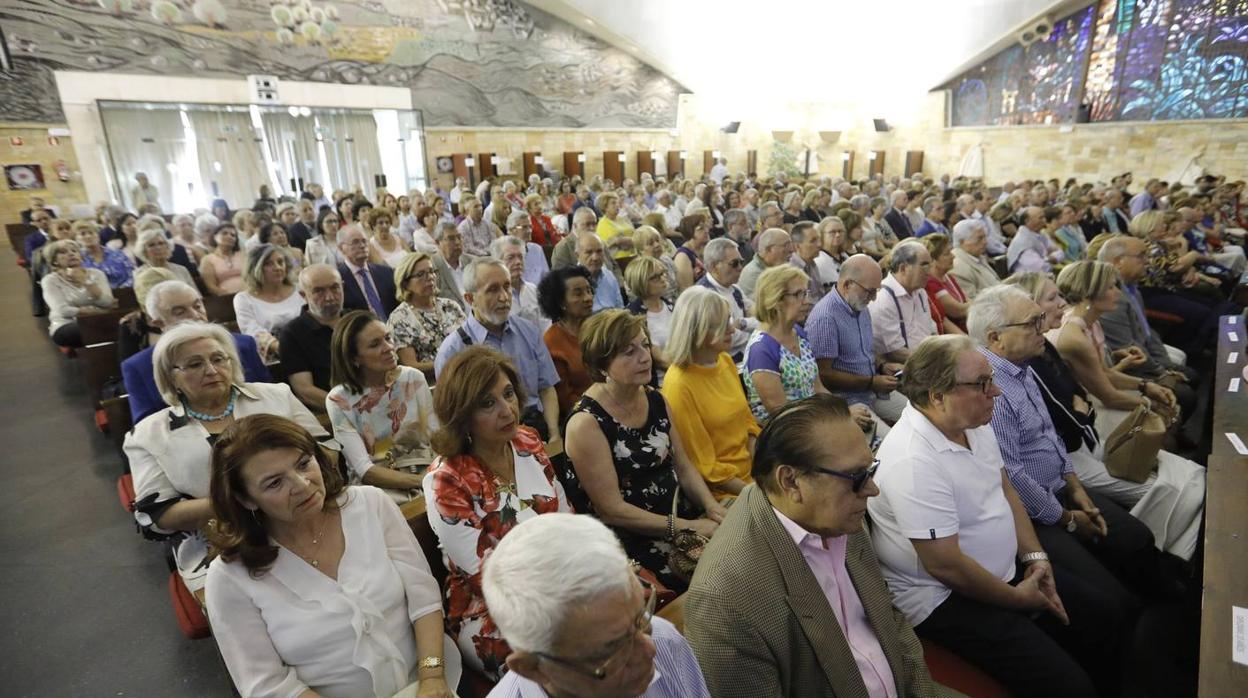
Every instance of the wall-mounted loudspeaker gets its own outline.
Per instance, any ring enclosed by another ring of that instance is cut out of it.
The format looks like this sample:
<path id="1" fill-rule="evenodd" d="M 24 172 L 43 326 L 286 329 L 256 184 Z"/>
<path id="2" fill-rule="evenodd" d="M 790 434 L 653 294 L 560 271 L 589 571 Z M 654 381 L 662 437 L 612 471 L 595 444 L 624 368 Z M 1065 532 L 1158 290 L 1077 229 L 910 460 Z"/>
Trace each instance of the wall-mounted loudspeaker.
<path id="1" fill-rule="evenodd" d="M 873 120 L 874 124 L 874 128 L 876 132 L 887 132 L 890 130 L 890 126 L 887 123 L 886 119 L 878 118 Z"/>
<path id="2" fill-rule="evenodd" d="M 1050 38 L 1053 28 L 1053 23 L 1051 19 L 1046 16 L 1037 20 L 1018 33 L 1018 40 L 1025 47 L 1037 41 L 1041 42 L 1046 41 Z"/>
<path id="3" fill-rule="evenodd" d="M 737 121 L 729 123 L 720 130 L 724 133 L 731 134 L 736 134 L 740 128 L 741 122 Z"/>

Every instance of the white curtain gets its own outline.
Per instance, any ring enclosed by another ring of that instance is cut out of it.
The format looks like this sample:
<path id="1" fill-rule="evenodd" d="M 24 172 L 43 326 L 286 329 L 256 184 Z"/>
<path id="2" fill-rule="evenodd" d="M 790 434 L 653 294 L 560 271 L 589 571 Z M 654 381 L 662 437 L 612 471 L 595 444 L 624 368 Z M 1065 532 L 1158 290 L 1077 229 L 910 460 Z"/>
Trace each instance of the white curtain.
<path id="1" fill-rule="evenodd" d="M 303 180 L 304 184 L 315 182 L 321 183 L 327 191 L 332 191 L 322 171 L 318 149 L 316 124 L 313 117 L 292 116 L 286 112 L 262 113 L 261 117 L 270 156 L 277 170 L 280 187 L 280 192 L 295 196 L 299 195 L 298 180 Z M 291 179 L 296 180 L 293 187 Z"/>
<path id="2" fill-rule="evenodd" d="M 258 187 L 268 182 L 261 144 L 255 139 L 259 136 L 253 127 L 250 114 L 245 111 L 187 111 L 196 138 L 198 155 L 198 166 L 204 189 L 200 196 L 206 207 L 212 198 L 223 198 L 234 208 L 245 208 L 258 197 Z"/>
<path id="3" fill-rule="evenodd" d="M 351 113 L 347 114 L 323 114 L 318 117 L 325 135 L 324 148 L 328 170 L 327 180 L 332 181 L 334 188 L 352 191 L 358 186 L 367 194 L 375 189 L 375 176 L 384 173 L 377 134 L 377 123 L 371 113 Z M 405 183 L 397 182 L 392 185 L 401 191 Z"/>
<path id="4" fill-rule="evenodd" d="M 121 190 L 121 201 L 132 210 L 136 209 L 130 191 L 137 186 L 135 175 L 141 172 L 146 174 L 150 183 L 157 187 L 162 211 L 167 213 L 188 210 L 192 207 L 193 191 L 198 187 L 199 173 L 189 149 L 187 136 L 180 111 L 172 109 L 139 109 L 102 106 L 100 112 L 114 166 L 115 176 Z"/>

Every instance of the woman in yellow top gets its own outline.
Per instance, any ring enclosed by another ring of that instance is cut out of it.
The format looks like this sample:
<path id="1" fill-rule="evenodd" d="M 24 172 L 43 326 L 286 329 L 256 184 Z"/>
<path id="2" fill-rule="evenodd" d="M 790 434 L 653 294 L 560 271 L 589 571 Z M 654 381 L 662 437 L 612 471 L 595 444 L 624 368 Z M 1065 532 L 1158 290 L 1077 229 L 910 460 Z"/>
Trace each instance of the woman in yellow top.
<path id="1" fill-rule="evenodd" d="M 706 480 L 718 500 L 735 498 L 752 479 L 750 474 L 756 438 L 761 429 L 749 407 L 733 362 L 728 353 L 735 328 L 727 300 L 711 289 L 695 286 L 684 291 L 677 300 L 673 314 L 670 337 L 666 346 L 670 364 L 661 391 L 669 404 L 673 423 L 677 429 L 689 458 Z"/>
<path id="2" fill-rule="evenodd" d="M 613 256 L 617 258 L 629 256 L 634 253 L 632 236 L 634 232 L 634 226 L 626 214 L 622 212 L 619 196 L 614 192 L 609 192 L 598 195 L 596 202 L 602 214 L 595 232 L 611 252 Z"/>

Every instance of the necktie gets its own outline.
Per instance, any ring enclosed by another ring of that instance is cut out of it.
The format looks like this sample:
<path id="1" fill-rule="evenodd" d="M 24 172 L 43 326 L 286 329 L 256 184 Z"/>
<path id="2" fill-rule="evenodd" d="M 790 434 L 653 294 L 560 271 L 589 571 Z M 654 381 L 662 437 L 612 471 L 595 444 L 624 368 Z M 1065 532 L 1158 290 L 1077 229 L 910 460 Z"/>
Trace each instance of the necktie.
<path id="1" fill-rule="evenodd" d="M 368 304 L 375 315 L 384 323 L 387 319 L 387 314 L 376 290 L 366 269 L 362 267 L 357 273 L 360 285 L 365 295 Z"/>

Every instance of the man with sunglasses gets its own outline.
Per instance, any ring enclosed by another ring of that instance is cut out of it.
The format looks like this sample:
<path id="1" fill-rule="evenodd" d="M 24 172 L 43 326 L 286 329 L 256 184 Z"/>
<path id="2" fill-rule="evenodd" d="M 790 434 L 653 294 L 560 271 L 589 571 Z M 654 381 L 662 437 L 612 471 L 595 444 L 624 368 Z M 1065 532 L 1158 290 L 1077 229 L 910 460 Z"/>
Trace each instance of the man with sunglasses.
<path id="1" fill-rule="evenodd" d="M 713 696 L 824 696 L 921 697 L 953 694 L 932 681 L 923 659 L 923 651 L 910 625 L 894 606 L 864 525 L 868 499 L 880 493 L 872 479 L 878 467 L 861 430 L 852 420 L 846 403 L 833 395 L 821 394 L 786 404 L 773 415 L 757 440 L 752 473 L 755 484 L 746 487 L 706 548 L 685 597 L 685 630 Z"/>
<path id="2" fill-rule="evenodd" d="M 709 241 L 703 251 L 703 260 L 707 273 L 696 283 L 717 292 L 729 302 L 731 313 L 730 322 L 735 326 L 730 353 L 736 361 L 740 361 L 751 334 L 758 327 L 758 322 L 754 315 L 753 301 L 745 295 L 737 284 L 744 266 L 744 262 L 737 243 L 727 238 L 719 238 Z"/>
<path id="3" fill-rule="evenodd" d="M 953 335 L 927 338 L 908 359 L 899 389 L 910 401 L 877 452 L 882 466 L 877 479 L 882 495 L 869 501 L 873 543 L 896 604 L 919 635 L 951 651 L 990 674 L 1017 696 L 1096 696 L 1096 690 L 1084 670 L 1059 645 L 1069 619 L 1049 560 L 1007 475 L 990 421 L 999 391 L 993 382 L 993 369 L 967 336 Z M 1081 625 L 1084 636 L 1113 645 L 1113 636 L 1103 637 L 1104 628 Z M 1072 604 L 1071 611 L 1089 621 L 1089 609 Z M 1090 648 L 1095 656 L 1104 646 Z"/>
<path id="4" fill-rule="evenodd" d="M 637 698 L 710 698 L 700 668 L 688 644 L 672 624 L 654 615 L 657 595 L 637 574 L 615 535 L 595 517 L 556 513 L 532 518 L 513 528 L 484 562 L 481 586 L 492 617 L 511 649 L 506 661 L 509 671 L 489 694 L 490 698 Z"/>

